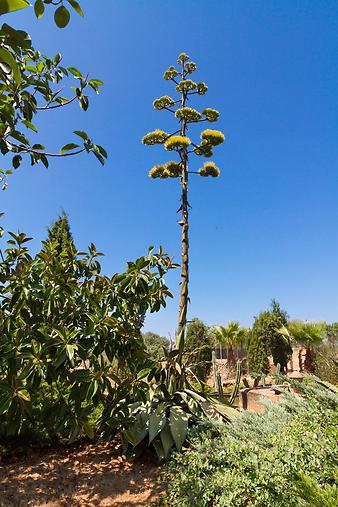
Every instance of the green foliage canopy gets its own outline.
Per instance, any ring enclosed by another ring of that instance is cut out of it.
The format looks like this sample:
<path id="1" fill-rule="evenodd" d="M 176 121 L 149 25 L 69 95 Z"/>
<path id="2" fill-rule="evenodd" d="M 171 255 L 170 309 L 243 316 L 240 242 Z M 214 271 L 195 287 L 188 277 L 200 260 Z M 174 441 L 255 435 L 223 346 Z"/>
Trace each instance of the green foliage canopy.
<path id="1" fill-rule="evenodd" d="M 59 255 L 61 252 L 70 248 L 75 248 L 73 238 L 71 232 L 68 217 L 64 210 L 58 218 L 51 226 L 48 230 L 48 234 L 47 241 L 55 243 L 55 248 Z"/>
<path id="2" fill-rule="evenodd" d="M 73 66 L 64 67 L 62 54 L 57 53 L 54 57 L 45 56 L 33 47 L 31 38 L 25 31 L 14 28 L 5 22 L 0 28 L 0 148 L 2 155 L 12 158 L 7 164 L 13 166 L 0 171 L 3 190 L 7 185 L 7 177 L 21 165 L 24 156 L 28 156 L 32 165 L 40 162 L 48 168 L 50 158 L 71 156 L 84 152 L 92 153 L 103 165 L 107 154 L 103 147 L 94 143 L 85 131 L 79 130 L 74 131 L 76 138 L 72 141 L 68 141 L 57 153 L 48 151 L 34 136 L 38 131 L 35 120 L 39 114 L 48 114 L 50 110 L 66 107 L 76 101 L 85 112 L 89 105 L 88 89 L 92 88 L 97 94 L 103 82 L 97 79 L 91 79 Z M 69 13 L 63 2 L 56 0 L 55 2 L 36 0 L 35 5 L 35 12 L 38 18 L 42 16 L 45 5 L 57 6 L 55 13 L 55 18 L 58 25 L 64 24 Z M 0 5 L 0 14 L 3 15 L 28 6 L 29 3 L 23 0 L 1 0 Z M 69 3 L 78 14 L 82 13 L 79 3 L 73 0 L 69 0 Z M 71 84 L 70 91 L 72 95 L 64 96 L 63 91 L 68 80 Z"/>
<path id="3" fill-rule="evenodd" d="M 249 369 L 251 373 L 269 373 L 269 365 L 268 356 L 272 354 L 275 366 L 279 363 L 281 367 L 281 371 L 285 371 L 290 356 L 292 352 L 288 337 L 280 333 L 280 329 L 287 324 L 287 313 L 281 309 L 279 303 L 272 299 L 271 310 L 267 310 L 261 313 L 255 320 L 249 336 L 248 355 Z"/>
<path id="4" fill-rule="evenodd" d="M 160 250 L 157 254 L 150 250 L 148 255 L 129 263 L 126 272 L 108 277 L 100 274 L 101 267 L 98 259 L 101 255 L 92 243 L 87 253 L 80 253 L 73 249 L 64 250 L 62 256 L 58 255 L 55 242 L 44 242 L 44 248 L 33 259 L 27 247 L 29 240 L 23 233 L 11 234 L 0 268 L 0 436 L 20 435 L 40 425 L 48 434 L 74 439 L 83 432 L 92 438 L 95 429 L 90 424 L 90 416 L 97 407 L 105 406 L 111 432 L 115 431 L 122 418 L 121 405 L 129 400 L 141 387 L 136 375 L 145 358 L 141 332 L 145 313 L 157 311 L 166 304 L 165 299 L 171 296 L 162 276 L 173 266 L 169 257 Z M 111 366 L 115 359 L 127 362 L 132 375 L 122 381 Z M 54 408 L 46 413 L 46 406 Z"/>
<path id="5" fill-rule="evenodd" d="M 142 335 L 146 350 L 147 354 L 148 354 L 150 359 L 154 361 L 161 361 L 168 351 L 169 343 L 167 339 L 155 333 L 151 332 L 147 332 Z"/>
<path id="6" fill-rule="evenodd" d="M 197 318 L 193 318 L 187 325 L 185 349 L 187 364 L 201 382 L 205 382 L 211 370 L 212 344 L 209 327 L 201 320 Z"/>

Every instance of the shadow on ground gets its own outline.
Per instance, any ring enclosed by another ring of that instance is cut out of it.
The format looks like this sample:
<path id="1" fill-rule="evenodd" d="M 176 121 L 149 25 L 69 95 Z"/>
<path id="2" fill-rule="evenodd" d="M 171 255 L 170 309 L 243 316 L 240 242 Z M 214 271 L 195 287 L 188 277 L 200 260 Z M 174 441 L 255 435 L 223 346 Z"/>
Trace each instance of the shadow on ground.
<path id="1" fill-rule="evenodd" d="M 42 453 L 28 455 L 22 458 L 13 458 L 0 464 L 0 507 L 7 507 L 60 507 L 68 506 L 77 507 L 102 507 L 115 506 L 128 507 L 149 506 L 157 499 L 163 488 L 158 479 L 160 470 L 153 462 L 145 460 L 132 463 L 123 461 L 119 447 L 115 442 L 99 444 L 85 444 L 69 449 L 49 450 Z"/>

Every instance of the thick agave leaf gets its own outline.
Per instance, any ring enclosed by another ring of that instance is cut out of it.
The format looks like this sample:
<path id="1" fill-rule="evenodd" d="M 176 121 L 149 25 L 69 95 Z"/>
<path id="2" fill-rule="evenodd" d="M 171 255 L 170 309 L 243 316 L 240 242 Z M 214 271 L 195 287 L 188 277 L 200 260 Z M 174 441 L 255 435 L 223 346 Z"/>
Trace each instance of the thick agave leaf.
<path id="1" fill-rule="evenodd" d="M 176 446 L 178 450 L 180 450 L 186 438 L 188 429 L 189 416 L 181 407 L 175 406 L 170 408 L 170 417 L 169 421 L 171 433 L 173 437 Z"/>
<path id="2" fill-rule="evenodd" d="M 164 449 L 162 443 L 160 439 L 157 439 L 152 442 L 158 457 L 160 460 L 164 460 L 165 458 L 165 454 Z"/>
<path id="3" fill-rule="evenodd" d="M 168 423 L 161 432 L 160 435 L 161 442 L 163 446 L 164 453 L 164 457 L 167 458 L 169 455 L 170 451 L 175 444 Z"/>
<path id="4" fill-rule="evenodd" d="M 164 403 L 160 403 L 154 412 L 152 412 L 149 418 L 149 444 L 153 441 L 155 437 L 159 434 L 164 427 L 166 422 L 165 405 Z"/>

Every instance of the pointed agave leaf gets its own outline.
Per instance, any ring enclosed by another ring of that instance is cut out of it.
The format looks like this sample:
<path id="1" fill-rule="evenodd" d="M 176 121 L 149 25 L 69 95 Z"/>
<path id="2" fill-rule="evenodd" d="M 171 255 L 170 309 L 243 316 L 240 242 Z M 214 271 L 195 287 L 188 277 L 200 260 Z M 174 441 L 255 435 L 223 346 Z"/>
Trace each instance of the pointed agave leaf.
<path id="1" fill-rule="evenodd" d="M 161 432 L 160 435 L 161 442 L 163 446 L 164 454 L 164 458 L 168 458 L 170 451 L 175 443 L 172 436 L 168 423 Z"/>
<path id="2" fill-rule="evenodd" d="M 173 437 L 175 444 L 178 450 L 180 450 L 185 440 L 187 435 L 188 427 L 189 416 L 181 407 L 175 406 L 170 408 L 170 425 L 171 433 Z"/>
<path id="3" fill-rule="evenodd" d="M 228 420 L 231 421 L 236 417 L 239 415 L 239 411 L 232 407 L 224 403 L 213 403 L 214 408 L 224 417 Z"/>
<path id="4" fill-rule="evenodd" d="M 165 458 L 165 454 L 163 446 L 160 440 L 156 440 L 152 442 L 155 449 L 157 455 L 160 460 L 164 460 Z"/>
<path id="5" fill-rule="evenodd" d="M 153 441 L 155 437 L 159 434 L 164 427 L 166 422 L 165 406 L 164 403 L 160 403 L 155 411 L 150 415 L 149 422 L 149 444 Z"/>

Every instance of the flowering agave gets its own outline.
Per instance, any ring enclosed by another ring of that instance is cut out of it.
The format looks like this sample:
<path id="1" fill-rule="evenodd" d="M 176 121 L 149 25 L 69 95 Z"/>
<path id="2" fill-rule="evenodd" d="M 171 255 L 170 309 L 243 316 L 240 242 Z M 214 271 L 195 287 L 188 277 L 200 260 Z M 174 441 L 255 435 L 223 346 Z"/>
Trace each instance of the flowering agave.
<path id="1" fill-rule="evenodd" d="M 204 177 L 217 177 L 221 173 L 215 163 L 207 161 L 198 171 L 189 170 L 190 155 L 193 154 L 207 158 L 213 156 L 213 148 L 224 141 L 224 136 L 221 131 L 206 129 L 200 135 L 201 141 L 195 144 L 187 134 L 192 127 L 203 121 L 214 122 L 219 119 L 219 112 L 211 108 L 204 108 L 201 112 L 188 106 L 193 95 L 204 95 L 208 89 L 207 85 L 203 82 L 196 82 L 191 79 L 191 75 L 196 71 L 196 64 L 190 60 L 188 55 L 181 53 L 177 59 L 178 69 L 171 65 L 164 75 L 164 79 L 173 82 L 178 95 L 177 99 L 166 95 L 154 100 L 153 105 L 156 110 L 168 110 L 178 122 L 178 129 L 172 133 L 168 134 L 161 130 L 156 130 L 144 136 L 142 142 L 147 145 L 160 144 L 164 145 L 165 150 L 177 153 L 179 160 L 157 165 L 150 170 L 149 174 L 150 178 L 180 178 L 181 190 L 181 205 L 179 209 L 181 216 L 179 223 L 182 228 L 182 239 L 181 289 L 180 294 L 178 328 L 178 336 L 183 337 L 187 317 L 189 273 L 189 252 L 188 231 L 189 227 L 188 214 L 189 210 L 188 195 L 188 174 L 194 174 Z"/>

